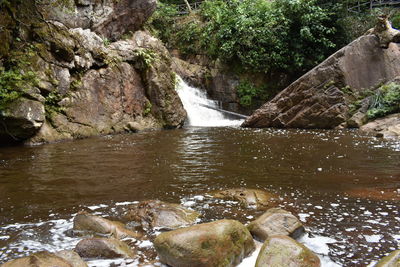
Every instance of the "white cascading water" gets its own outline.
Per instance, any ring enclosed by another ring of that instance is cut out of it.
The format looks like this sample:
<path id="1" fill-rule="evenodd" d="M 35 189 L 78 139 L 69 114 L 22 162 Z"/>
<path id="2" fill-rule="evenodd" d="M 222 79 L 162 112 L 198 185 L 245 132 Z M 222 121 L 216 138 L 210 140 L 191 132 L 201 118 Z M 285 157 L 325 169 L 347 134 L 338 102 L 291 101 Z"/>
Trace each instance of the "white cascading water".
<path id="1" fill-rule="evenodd" d="M 176 89 L 186 111 L 188 115 L 188 119 L 187 126 L 210 127 L 235 126 L 239 126 L 244 120 L 234 120 L 226 118 L 223 113 L 219 112 L 219 111 L 207 108 L 200 105 L 204 105 L 213 107 L 218 108 L 216 101 L 211 100 L 207 98 L 206 92 L 203 91 L 197 88 L 191 87 L 178 76 L 177 77 L 177 85 Z"/>

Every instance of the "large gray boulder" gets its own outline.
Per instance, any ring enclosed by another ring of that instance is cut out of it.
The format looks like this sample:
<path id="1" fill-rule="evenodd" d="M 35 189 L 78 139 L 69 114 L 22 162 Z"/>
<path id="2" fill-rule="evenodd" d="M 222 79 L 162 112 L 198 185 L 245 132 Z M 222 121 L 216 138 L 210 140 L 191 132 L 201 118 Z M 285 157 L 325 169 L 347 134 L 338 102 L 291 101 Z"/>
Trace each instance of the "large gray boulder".
<path id="1" fill-rule="evenodd" d="M 235 266 L 241 262 L 243 258 L 247 256 L 254 250 L 255 246 L 253 239 L 248 231 L 240 222 L 232 220 L 222 220 L 213 222 L 197 225 L 168 232 L 162 233 L 155 239 L 154 244 L 161 262 L 173 267 L 185 267 L 189 266 L 196 267 L 227 266 Z"/>
<path id="2" fill-rule="evenodd" d="M 300 236 L 304 232 L 304 228 L 301 222 L 291 213 L 282 209 L 276 208 L 270 209 L 254 221 L 250 223 L 247 227 L 252 234 L 258 239 L 263 242 L 269 237 L 275 235 L 287 235 L 296 238 Z"/>
<path id="3" fill-rule="evenodd" d="M 400 74 L 400 45 L 393 42 L 388 43 L 388 48 L 381 47 L 381 40 L 375 35 L 367 35 L 359 38 L 337 52 L 293 83 L 271 100 L 257 110 L 243 123 L 242 127 L 256 127 L 261 128 L 266 127 L 289 128 L 334 128 L 340 125 L 344 126 L 350 115 L 348 106 L 352 100 L 353 95 L 369 89 L 373 89 L 378 83 L 389 81 Z"/>
<path id="4" fill-rule="evenodd" d="M 274 236 L 267 239 L 261 249 L 257 258 L 255 267 L 276 267 L 280 266 L 301 267 L 317 267 L 321 266 L 319 257 L 302 244 L 287 236 Z"/>
<path id="5" fill-rule="evenodd" d="M 170 203 L 163 202 L 158 200 L 150 200 L 141 202 L 136 205 L 130 206 L 128 211 L 125 213 L 124 218 L 125 220 L 132 221 L 139 223 L 143 228 L 147 230 L 151 230 L 155 228 L 160 229 L 167 230 L 171 230 L 192 225 L 195 223 L 200 214 L 192 210 L 185 208 L 178 204 Z"/>

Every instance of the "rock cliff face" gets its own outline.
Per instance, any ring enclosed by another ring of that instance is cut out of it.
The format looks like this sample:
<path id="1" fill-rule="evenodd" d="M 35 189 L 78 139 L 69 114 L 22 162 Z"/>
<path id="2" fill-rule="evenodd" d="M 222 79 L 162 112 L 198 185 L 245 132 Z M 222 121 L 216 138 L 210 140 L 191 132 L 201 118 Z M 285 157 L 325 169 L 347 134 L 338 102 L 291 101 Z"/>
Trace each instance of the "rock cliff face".
<path id="1" fill-rule="evenodd" d="M 137 30 L 154 10 L 155 0 L 138 0 L 102 1 L 86 1 L 78 0 L 72 3 L 72 7 L 64 6 L 51 9 L 43 4 L 37 6 L 33 0 L 3 10 L 1 15 L 9 19 L 0 22 L 6 30 L 2 34 L 8 46 L 0 54 L 0 72 L 12 75 L 8 87 L 0 88 L 8 98 L 0 95 L 0 139 L 23 141 L 30 143 L 47 142 L 65 139 L 82 138 L 89 136 L 157 128 L 174 128 L 183 125 L 186 113 L 175 90 L 175 75 L 172 71 L 170 55 L 161 42 L 143 31 L 137 31 L 116 42 L 111 42 L 105 38 L 115 39 L 120 37 L 124 32 Z M 17 8 L 37 8 L 33 13 L 26 17 L 19 18 L 15 12 Z M 22 33 L 15 35 L 14 29 L 20 29 Z M 18 20 L 22 20 L 25 27 L 18 25 Z M 68 13 L 65 8 L 73 8 Z M 27 82 L 15 82 L 22 79 Z"/>
<path id="2" fill-rule="evenodd" d="M 119 39 L 124 33 L 133 32 L 139 30 L 156 9 L 157 4 L 157 0 L 123 0 L 119 1 L 111 0 L 105 0 L 101 1 L 95 0 L 63 0 L 64 5 L 59 5 L 58 7 L 48 8 L 56 1 L 52 0 L 45 0 L 38 3 L 38 8 L 42 10 L 44 17 L 48 20 L 60 22 L 69 28 L 76 28 L 89 29 L 101 36 L 113 40 Z"/>
<path id="3" fill-rule="evenodd" d="M 392 42 L 385 48 L 381 47 L 379 38 L 375 35 L 367 35 L 361 37 L 332 55 L 322 63 L 293 83 L 275 97 L 253 113 L 242 125 L 246 127 L 310 128 L 334 128 L 340 125 L 345 126 L 351 115 L 349 105 L 353 101 L 352 96 L 366 90 L 372 89 L 381 83 L 389 81 L 400 74 L 400 45 Z"/>

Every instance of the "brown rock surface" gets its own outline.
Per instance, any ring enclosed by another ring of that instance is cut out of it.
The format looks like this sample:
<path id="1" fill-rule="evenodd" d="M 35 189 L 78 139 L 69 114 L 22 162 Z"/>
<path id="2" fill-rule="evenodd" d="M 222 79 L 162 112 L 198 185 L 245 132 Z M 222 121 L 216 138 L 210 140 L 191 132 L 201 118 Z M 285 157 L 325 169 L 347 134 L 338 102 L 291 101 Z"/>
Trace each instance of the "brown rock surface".
<path id="1" fill-rule="evenodd" d="M 243 258 L 248 256 L 254 250 L 255 246 L 253 239 L 248 231 L 240 222 L 232 220 L 222 220 L 213 222 L 201 224 L 168 232 L 162 233 L 155 239 L 154 244 L 161 262 L 174 267 L 185 267 L 190 266 L 195 267 L 228 266 L 235 266 L 241 262 Z"/>
<path id="2" fill-rule="evenodd" d="M 400 265 L 400 250 L 395 250 L 397 251 L 394 251 L 387 256 L 381 259 L 375 266 L 376 267 L 399 267 Z"/>
<path id="3" fill-rule="evenodd" d="M 282 209 L 275 208 L 270 209 L 254 221 L 250 223 L 247 227 L 252 234 L 252 235 L 263 242 L 269 237 L 275 235 L 287 235 L 296 238 L 304 232 L 304 228 L 301 222 L 291 213 Z"/>
<path id="4" fill-rule="evenodd" d="M 53 253 L 58 256 L 62 258 L 72 265 L 72 267 L 86 267 L 88 266 L 86 262 L 82 260 L 82 259 L 79 255 L 79 254 L 72 250 L 62 250 L 64 251 L 60 251 Z"/>
<path id="5" fill-rule="evenodd" d="M 156 9 L 157 4 L 157 0 L 109 0 L 101 1 L 93 0 L 77 1 L 71 3 L 65 7 L 61 8 L 54 8 L 54 6 L 48 4 L 50 0 L 40 1 L 40 6 L 47 19 L 59 21 L 70 28 L 77 28 L 90 29 L 103 36 L 110 39 L 117 39 L 123 34 L 132 31 L 139 30 Z"/>
<path id="6" fill-rule="evenodd" d="M 19 258 L 3 264 L 2 267 L 56 267 L 54 266 L 61 267 L 82 267 L 87 266 L 80 258 L 80 261 L 76 260 L 71 262 L 68 261 L 62 257 L 50 252 L 45 251 L 43 252 L 38 252 L 26 257 Z"/>
<path id="7" fill-rule="evenodd" d="M 168 203 L 157 200 L 151 200 L 149 201 L 144 201 L 136 205 L 128 207 L 129 209 L 124 216 L 126 220 L 133 221 L 140 223 L 144 229 L 150 229 L 157 228 L 170 230 L 175 229 L 182 227 L 186 227 L 195 223 L 200 214 L 194 211 L 185 208 L 178 204 Z"/>
<path id="8" fill-rule="evenodd" d="M 279 267 L 283 266 L 300 267 L 317 267 L 321 266 L 320 261 L 317 255 L 315 254 L 302 244 L 287 236 L 273 236 L 268 239 L 264 244 L 258 256 L 255 267 Z"/>
<path id="9" fill-rule="evenodd" d="M 115 258 L 121 258 L 119 257 L 129 258 L 133 257 L 133 251 L 129 248 L 127 244 L 114 238 L 89 238 L 80 241 L 76 246 L 75 250 L 81 257 L 86 258 L 108 259 Z"/>
<path id="10" fill-rule="evenodd" d="M 398 114 L 393 114 L 385 117 L 383 118 L 377 119 L 362 126 L 360 129 L 362 132 L 375 135 L 376 137 L 393 138 L 400 138 L 400 113 L 396 113 Z"/>
<path id="11" fill-rule="evenodd" d="M 337 52 L 293 83 L 271 100 L 257 110 L 243 123 L 243 127 L 307 128 L 335 128 L 349 119 L 349 97 L 346 93 L 347 88 L 355 92 L 373 88 L 381 82 L 385 82 L 392 79 L 400 74 L 400 45 L 396 43 L 390 43 L 387 49 L 381 48 L 379 39 L 374 35 L 367 35 L 359 38 Z"/>
<path id="12" fill-rule="evenodd" d="M 132 238 L 140 238 L 143 236 L 140 234 L 132 231 L 126 228 L 122 223 L 115 221 L 108 220 L 104 218 L 86 213 L 87 212 L 81 212 L 76 215 L 74 219 L 74 225 L 73 229 L 78 231 L 82 231 L 101 234 L 108 235 L 112 236 L 117 239 Z"/>
<path id="13" fill-rule="evenodd" d="M 243 205 L 248 208 L 253 207 L 259 209 L 265 209 L 273 206 L 278 200 L 278 196 L 263 190 L 255 189 L 238 188 L 234 189 L 230 189 L 219 191 L 209 193 L 213 196 L 213 197 L 223 199 L 239 201 Z"/>

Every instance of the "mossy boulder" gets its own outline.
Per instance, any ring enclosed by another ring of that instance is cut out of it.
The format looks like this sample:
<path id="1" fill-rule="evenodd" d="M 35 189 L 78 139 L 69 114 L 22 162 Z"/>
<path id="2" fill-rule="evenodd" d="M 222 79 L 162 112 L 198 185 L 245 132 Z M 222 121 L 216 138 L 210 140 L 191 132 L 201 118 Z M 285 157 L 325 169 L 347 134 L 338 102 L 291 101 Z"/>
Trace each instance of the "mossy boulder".
<path id="1" fill-rule="evenodd" d="M 267 239 L 263 245 L 259 253 L 256 263 L 255 267 L 280 267 L 285 266 L 308 267 L 317 267 L 321 266 L 320 260 L 317 255 L 310 250 L 302 244 L 291 238 L 287 236 L 274 236 Z"/>
<path id="2" fill-rule="evenodd" d="M 55 267 L 53 266 L 62 267 L 86 267 L 87 265 L 75 252 L 70 252 L 68 258 L 66 254 L 58 255 L 45 251 L 39 252 L 26 257 L 19 258 L 3 264 L 2 267 Z M 73 253 L 74 260 L 71 260 L 71 253 Z"/>
<path id="3" fill-rule="evenodd" d="M 123 257 L 124 258 L 132 258 L 134 254 L 131 248 L 125 243 L 114 238 L 90 238 L 79 241 L 74 250 L 82 257 L 87 258 L 106 259 L 119 258 Z"/>
<path id="4" fill-rule="evenodd" d="M 171 230 L 192 225 L 195 223 L 200 214 L 195 211 L 185 208 L 178 204 L 170 203 L 163 202 L 158 200 L 150 200 L 141 202 L 136 205 L 130 206 L 128 211 L 124 215 L 125 220 L 134 221 L 140 224 L 145 229 L 153 229 L 155 228 L 167 230 Z"/>
<path id="5" fill-rule="evenodd" d="M 250 223 L 247 227 L 252 234 L 258 239 L 263 242 L 269 237 L 275 235 L 287 235 L 296 238 L 304 232 L 304 228 L 301 222 L 291 213 L 282 209 L 276 208 L 270 209 L 254 221 Z"/>
<path id="6" fill-rule="evenodd" d="M 278 196 L 269 192 L 263 190 L 257 189 L 235 188 L 236 189 L 231 189 L 212 192 L 210 193 L 213 197 L 222 199 L 231 200 L 237 201 L 247 208 L 267 209 L 275 205 L 278 200 Z"/>
<path id="7" fill-rule="evenodd" d="M 400 250 L 395 250 L 397 251 L 394 251 L 387 256 L 381 259 L 375 266 L 376 267 L 400 267 Z"/>
<path id="8" fill-rule="evenodd" d="M 214 222 L 201 224 L 160 234 L 154 241 L 154 245 L 161 262 L 173 267 L 182 267 L 190 266 L 194 267 L 229 266 L 235 266 L 241 262 L 243 258 L 248 256 L 254 249 L 255 245 L 251 235 L 244 225 L 237 221 L 231 220 L 220 220 Z"/>
<path id="9" fill-rule="evenodd" d="M 142 237 L 142 234 L 132 231 L 126 228 L 125 225 L 120 222 L 110 220 L 97 216 L 85 212 L 81 212 L 76 215 L 74 219 L 74 224 L 73 231 L 82 231 L 83 233 L 96 234 L 110 235 L 117 239 L 131 238 L 135 238 L 137 239 Z"/>

